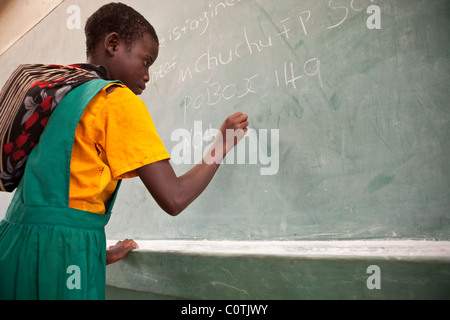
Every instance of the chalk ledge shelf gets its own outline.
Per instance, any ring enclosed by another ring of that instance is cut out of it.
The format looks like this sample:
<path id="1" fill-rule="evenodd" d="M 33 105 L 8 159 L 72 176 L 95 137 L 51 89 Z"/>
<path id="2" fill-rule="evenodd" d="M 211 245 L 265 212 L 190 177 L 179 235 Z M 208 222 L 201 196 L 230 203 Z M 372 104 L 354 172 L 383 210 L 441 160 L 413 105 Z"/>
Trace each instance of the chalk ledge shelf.
<path id="1" fill-rule="evenodd" d="M 106 299 L 234 299 L 238 300 L 257 299 L 423 299 L 450 299 L 450 241 L 388 240 L 320 241 L 223 241 L 143 240 L 137 241 L 141 249 L 132 251 L 125 259 L 107 267 L 107 282 Z M 117 241 L 108 241 L 109 246 Z"/>

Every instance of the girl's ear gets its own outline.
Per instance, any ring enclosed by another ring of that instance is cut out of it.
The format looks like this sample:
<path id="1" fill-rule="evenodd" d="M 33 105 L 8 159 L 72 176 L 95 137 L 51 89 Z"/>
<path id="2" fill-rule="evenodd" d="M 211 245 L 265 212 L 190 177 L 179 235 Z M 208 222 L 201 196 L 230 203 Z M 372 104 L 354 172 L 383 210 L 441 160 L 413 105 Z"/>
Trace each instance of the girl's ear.
<path id="1" fill-rule="evenodd" d="M 118 47 L 121 43 L 121 40 L 119 34 L 115 32 L 112 32 L 105 37 L 104 46 L 106 51 L 108 55 L 112 57 L 117 52 L 118 48 Z"/>

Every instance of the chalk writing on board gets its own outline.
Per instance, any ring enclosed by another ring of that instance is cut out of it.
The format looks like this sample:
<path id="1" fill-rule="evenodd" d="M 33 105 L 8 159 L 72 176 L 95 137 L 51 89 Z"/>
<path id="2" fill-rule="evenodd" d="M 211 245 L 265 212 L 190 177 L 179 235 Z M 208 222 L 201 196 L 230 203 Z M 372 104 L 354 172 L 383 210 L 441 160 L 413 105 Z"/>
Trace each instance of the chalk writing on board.
<path id="1" fill-rule="evenodd" d="M 341 20 L 336 23 L 332 25 L 327 27 L 327 29 L 332 29 L 338 27 L 342 24 L 347 20 L 349 16 L 349 12 L 353 11 L 354 12 L 361 12 L 364 8 L 355 6 L 354 0 L 350 0 L 347 4 L 340 2 L 335 1 L 337 0 L 329 0 L 328 7 L 336 12 L 336 16 L 339 16 Z M 368 29 L 381 29 L 381 16 L 380 11 L 381 13 L 380 7 L 376 5 L 371 5 L 367 7 L 366 12 L 372 14 L 367 18 L 366 24 Z M 369 0 L 372 2 L 374 0 Z"/>
<path id="2" fill-rule="evenodd" d="M 230 100 L 234 98 L 240 99 L 250 94 L 254 94 L 258 93 L 257 87 L 255 86 L 255 82 L 258 78 L 258 74 L 248 77 L 242 78 L 238 86 L 232 83 L 228 83 L 224 85 L 218 82 L 214 82 L 207 85 L 202 92 L 198 92 L 196 95 L 187 94 L 183 100 L 182 105 L 184 112 L 184 119 L 185 123 L 188 110 L 192 108 L 195 109 L 199 109 L 204 106 L 213 106 L 218 104 L 221 102 Z"/>
<path id="3" fill-rule="evenodd" d="M 179 82 L 183 82 L 187 79 L 193 79 L 195 74 L 201 74 L 207 71 L 210 71 L 223 65 L 227 65 L 246 56 L 252 56 L 253 54 L 262 52 L 265 48 L 273 46 L 272 38 L 269 36 L 265 39 L 252 39 L 248 36 L 246 28 L 244 28 L 242 34 L 242 39 L 234 44 L 231 49 L 227 49 L 225 53 L 219 52 L 217 53 L 213 52 L 211 46 L 207 46 L 202 54 L 191 61 L 194 61 L 189 65 L 181 69 L 179 75 Z"/>
<path id="4" fill-rule="evenodd" d="M 197 85 L 190 87 L 189 92 L 182 94 L 180 105 L 185 123 L 190 112 L 206 107 L 213 107 L 225 102 L 240 99 L 250 95 L 267 94 L 267 88 L 301 90 L 312 85 L 324 89 L 323 73 L 320 56 L 299 55 L 293 44 L 300 39 L 311 37 L 315 27 L 325 32 L 331 29 L 336 29 L 348 21 L 352 13 L 362 12 L 365 8 L 364 1 L 337 1 L 331 0 L 322 8 L 329 12 L 329 22 L 324 24 L 316 24 L 314 20 L 319 11 L 302 7 L 296 12 L 273 19 L 258 2 L 236 1 L 229 0 L 211 4 L 199 14 L 194 13 L 184 21 L 170 29 L 162 47 L 168 45 L 170 41 L 177 41 L 186 35 L 199 42 L 199 46 L 189 58 L 178 59 L 178 55 L 174 55 L 153 68 L 150 83 L 155 83 L 171 74 L 173 83 L 186 84 L 196 78 Z M 213 27 L 213 23 L 219 23 L 221 14 L 245 3 L 251 6 L 259 7 L 261 12 L 256 14 L 257 19 L 245 22 L 232 31 L 233 37 L 229 37 Z M 221 69 L 236 64 L 241 60 L 249 62 L 249 66 L 254 65 L 259 71 L 258 62 L 280 50 L 280 46 L 284 46 L 284 61 L 265 65 L 263 73 L 249 69 L 247 74 L 239 73 L 228 79 L 222 78 Z M 377 6 L 373 5 L 367 8 L 367 13 L 374 13 L 367 20 L 367 28 L 378 28 Z M 209 34 L 209 41 L 200 40 L 205 34 Z"/>
<path id="5" fill-rule="evenodd" d="M 283 84 L 287 87 L 291 85 L 295 89 L 297 89 L 297 85 L 296 82 L 301 79 L 305 77 L 310 77 L 317 76 L 320 83 L 321 88 L 323 88 L 323 85 L 320 72 L 320 60 L 317 58 L 311 58 L 303 64 L 303 69 L 301 73 L 297 73 L 294 69 L 294 63 L 290 62 L 288 68 L 288 62 L 284 62 L 284 70 L 283 75 L 281 81 L 277 70 L 275 70 L 276 85 L 279 87 Z"/>
<path id="6" fill-rule="evenodd" d="M 173 71 L 175 71 L 178 63 L 178 56 L 176 55 L 169 60 L 163 63 L 152 67 L 153 70 L 150 77 L 150 83 L 154 83 L 159 80 L 163 78 L 167 75 L 171 73 Z"/>
<path id="7" fill-rule="evenodd" d="M 273 45 L 274 36 L 283 37 L 289 41 L 293 32 L 308 36 L 312 27 L 328 30 L 338 28 L 350 19 L 352 13 L 362 12 L 367 7 L 366 12 L 371 15 L 366 18 L 365 25 L 370 29 L 381 29 L 380 8 L 375 5 L 367 5 L 374 0 L 367 0 L 366 6 L 360 1 L 355 2 L 354 0 L 343 1 L 330 0 L 326 8 L 330 13 L 331 24 L 327 25 L 313 24 L 314 17 L 317 13 L 310 10 L 302 10 L 294 16 L 289 16 L 279 20 L 279 25 L 275 26 L 277 32 L 262 39 L 251 39 L 245 27 L 241 33 L 243 39 L 235 43 L 235 45 L 225 52 L 213 53 L 212 46 L 206 46 L 204 52 L 199 56 L 192 59 L 192 65 L 185 66 L 179 72 L 178 82 L 183 82 L 187 79 L 192 79 L 194 75 L 219 66 L 228 64 L 246 55 L 251 55 Z M 241 0 L 227 0 L 213 4 L 209 3 L 208 7 L 198 14 L 197 18 L 189 17 L 184 21 L 173 27 L 160 37 L 160 46 L 165 47 L 172 41 L 176 41 L 196 30 L 198 36 L 202 36 L 210 30 L 212 21 L 222 13 L 244 3 L 257 6 L 257 2 Z M 176 55 L 158 66 L 154 66 L 157 70 L 152 71 L 151 84 L 162 78 L 171 71 L 175 71 L 176 63 Z M 262 11 L 268 16 L 270 15 L 260 6 Z M 295 26 L 293 21 L 298 21 L 299 25 Z"/>
<path id="8" fill-rule="evenodd" d="M 209 27 L 212 20 L 217 17 L 225 10 L 233 8 L 241 2 L 247 2 L 244 0 L 226 0 L 215 4 L 209 3 L 208 7 L 201 13 L 195 17 L 189 17 L 182 23 L 175 26 L 168 31 L 165 36 L 160 38 L 160 46 L 165 47 L 168 42 L 180 40 L 184 36 L 192 32 L 196 31 L 201 36 L 205 34 Z"/>

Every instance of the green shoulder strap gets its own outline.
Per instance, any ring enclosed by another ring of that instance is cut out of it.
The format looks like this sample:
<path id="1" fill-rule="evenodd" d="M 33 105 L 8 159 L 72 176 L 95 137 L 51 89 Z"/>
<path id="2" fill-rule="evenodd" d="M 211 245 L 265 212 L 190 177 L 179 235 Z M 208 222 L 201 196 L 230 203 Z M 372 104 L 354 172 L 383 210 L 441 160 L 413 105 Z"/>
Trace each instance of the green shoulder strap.
<path id="1" fill-rule="evenodd" d="M 100 90 L 110 83 L 121 83 L 116 81 L 108 81 L 97 79 L 88 82 L 70 91 L 53 112 L 40 138 L 40 141 L 30 154 L 22 181 L 23 200 L 26 205 L 38 206 L 63 207 L 68 207 L 69 199 L 70 171 L 70 165 L 72 150 L 76 128 L 83 112 L 85 108 Z M 116 194 L 114 194 L 107 209 L 107 213 L 111 210 Z M 116 189 L 116 193 L 119 186 Z"/>

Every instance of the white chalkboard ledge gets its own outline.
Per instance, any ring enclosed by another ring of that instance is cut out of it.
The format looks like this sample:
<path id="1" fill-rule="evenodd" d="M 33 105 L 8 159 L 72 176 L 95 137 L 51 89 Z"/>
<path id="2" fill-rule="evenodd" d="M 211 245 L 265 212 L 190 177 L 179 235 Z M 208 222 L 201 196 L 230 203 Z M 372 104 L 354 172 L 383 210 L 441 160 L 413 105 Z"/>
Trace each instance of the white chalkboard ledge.
<path id="1" fill-rule="evenodd" d="M 450 241 L 389 240 L 345 241 L 217 241 L 147 240 L 138 242 L 140 249 L 132 251 L 125 259 L 107 267 L 107 299 L 446 299 L 450 298 Z M 109 246 L 117 241 L 108 241 Z"/>

